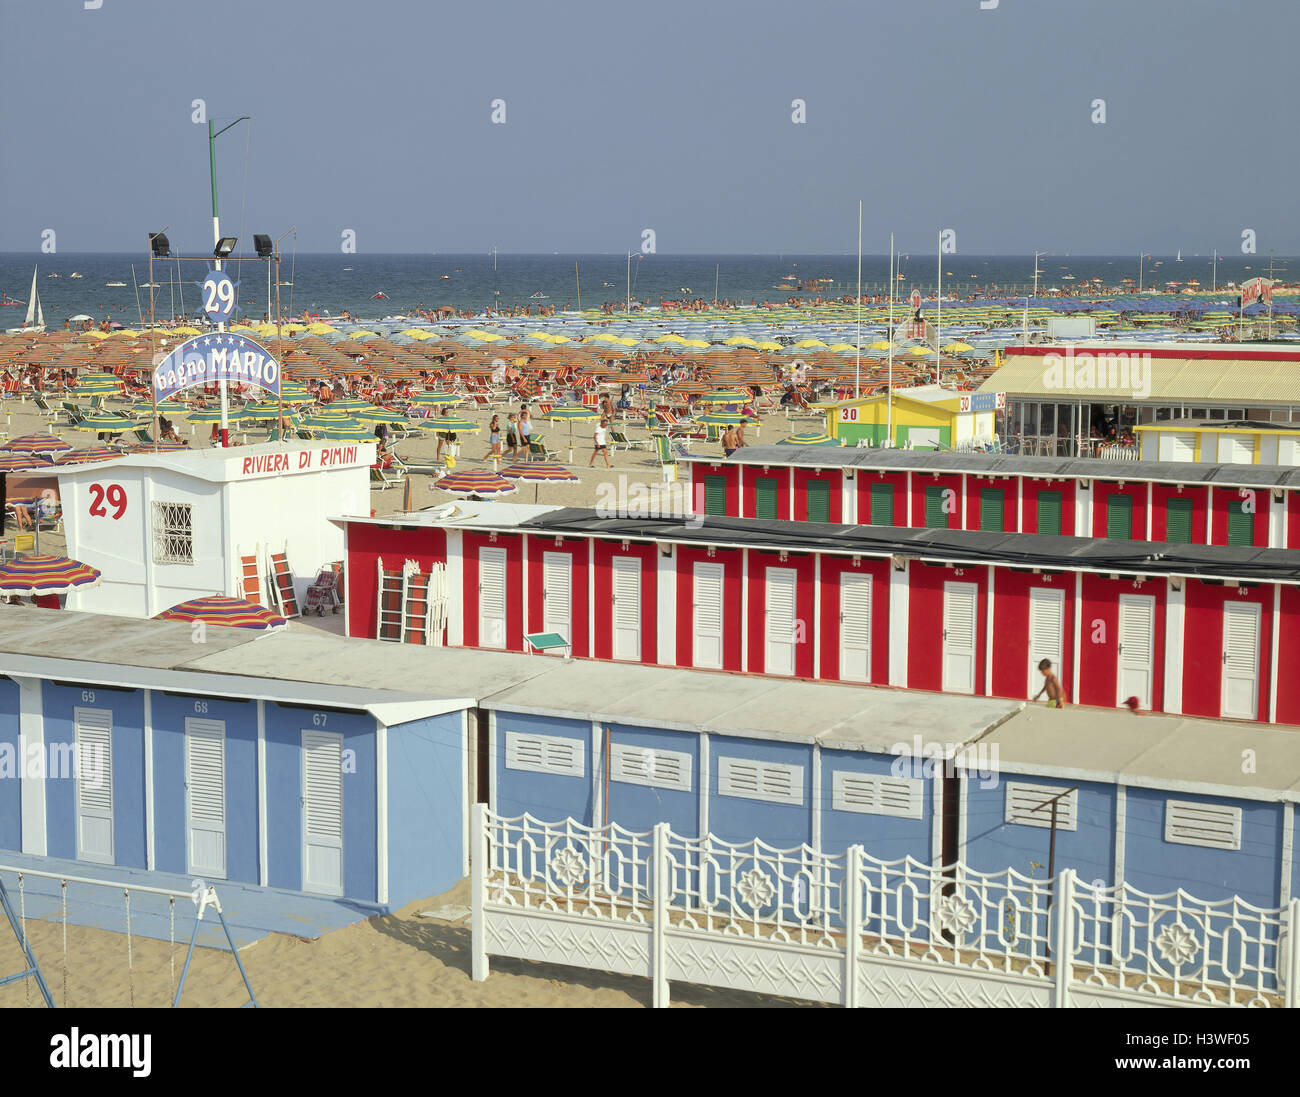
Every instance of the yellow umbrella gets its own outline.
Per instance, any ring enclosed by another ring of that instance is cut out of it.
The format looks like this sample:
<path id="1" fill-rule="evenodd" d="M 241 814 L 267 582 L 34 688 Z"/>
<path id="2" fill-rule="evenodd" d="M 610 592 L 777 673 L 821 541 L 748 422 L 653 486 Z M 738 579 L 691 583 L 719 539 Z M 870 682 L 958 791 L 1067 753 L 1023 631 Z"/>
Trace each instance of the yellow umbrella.
<path id="1" fill-rule="evenodd" d="M 945 352 L 955 354 L 960 353 L 964 353 L 973 349 L 971 345 L 961 341 L 956 341 L 947 345 L 943 348 Z"/>
<path id="2" fill-rule="evenodd" d="M 923 356 L 933 352 L 928 346 L 922 345 L 916 345 L 909 348 L 906 353 L 916 356 Z"/>

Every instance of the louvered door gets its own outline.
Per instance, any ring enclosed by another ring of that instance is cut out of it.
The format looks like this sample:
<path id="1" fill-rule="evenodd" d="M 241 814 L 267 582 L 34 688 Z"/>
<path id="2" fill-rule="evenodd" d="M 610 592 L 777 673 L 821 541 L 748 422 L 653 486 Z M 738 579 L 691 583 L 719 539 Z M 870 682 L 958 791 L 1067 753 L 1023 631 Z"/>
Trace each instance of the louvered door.
<path id="1" fill-rule="evenodd" d="M 343 799 L 342 766 L 343 735 L 304 728 L 302 732 L 302 755 L 303 890 L 319 894 L 343 895 Z"/>
<path id="2" fill-rule="evenodd" d="M 944 606 L 942 648 L 942 689 L 947 692 L 972 694 L 975 688 L 977 590 L 976 584 L 956 582 L 944 583 Z"/>
<path id="3" fill-rule="evenodd" d="M 82 860 L 105 864 L 114 863 L 112 732 L 112 713 L 108 710 L 77 707 L 74 711 L 74 733 L 77 816 L 77 857 Z"/>
<path id="4" fill-rule="evenodd" d="M 641 561 L 634 557 L 617 557 L 612 560 L 613 613 L 613 656 L 614 660 L 641 661 Z"/>
<path id="5" fill-rule="evenodd" d="M 707 669 L 721 669 L 723 665 L 723 568 L 722 564 L 698 562 L 694 565 L 693 580 L 693 641 L 692 666 Z"/>
<path id="6" fill-rule="evenodd" d="M 227 870 L 225 780 L 225 721 L 189 718 L 185 720 L 186 742 L 186 787 L 188 850 L 188 869 L 192 874 L 203 877 L 225 878 Z"/>

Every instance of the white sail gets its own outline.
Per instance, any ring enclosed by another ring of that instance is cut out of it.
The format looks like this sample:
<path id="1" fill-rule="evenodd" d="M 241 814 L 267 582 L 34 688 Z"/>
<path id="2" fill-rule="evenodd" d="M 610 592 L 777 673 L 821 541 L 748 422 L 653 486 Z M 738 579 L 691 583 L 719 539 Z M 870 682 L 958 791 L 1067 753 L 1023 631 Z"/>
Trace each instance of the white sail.
<path id="1" fill-rule="evenodd" d="M 30 328 L 33 324 L 34 319 L 37 307 L 38 296 L 37 291 L 37 270 L 34 268 L 33 278 L 29 296 L 24 326 Z"/>

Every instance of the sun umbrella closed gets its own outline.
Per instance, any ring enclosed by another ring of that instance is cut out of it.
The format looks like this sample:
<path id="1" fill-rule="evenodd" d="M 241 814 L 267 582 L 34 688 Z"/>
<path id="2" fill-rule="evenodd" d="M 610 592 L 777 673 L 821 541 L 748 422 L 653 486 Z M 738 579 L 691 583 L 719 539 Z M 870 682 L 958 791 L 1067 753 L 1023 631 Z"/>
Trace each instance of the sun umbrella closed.
<path id="1" fill-rule="evenodd" d="M 215 595 L 188 600 L 158 614 L 155 619 L 192 622 L 267 631 L 285 628 L 288 624 L 287 619 L 248 599 Z"/>

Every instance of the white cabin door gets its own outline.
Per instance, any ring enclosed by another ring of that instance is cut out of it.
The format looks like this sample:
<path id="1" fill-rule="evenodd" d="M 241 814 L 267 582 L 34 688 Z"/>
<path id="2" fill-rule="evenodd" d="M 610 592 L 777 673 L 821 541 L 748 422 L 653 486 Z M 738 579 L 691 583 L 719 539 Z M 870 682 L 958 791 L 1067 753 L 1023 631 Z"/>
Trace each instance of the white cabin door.
<path id="1" fill-rule="evenodd" d="M 636 557 L 616 557 L 612 559 L 613 615 L 613 659 L 638 662 L 641 658 L 641 560 Z"/>
<path id="2" fill-rule="evenodd" d="M 1257 719 L 1258 709 L 1260 626 L 1260 604 L 1227 602 L 1224 606 L 1223 666 L 1221 712 L 1222 717 L 1246 719 Z"/>
<path id="3" fill-rule="evenodd" d="M 1043 689 L 1044 676 L 1037 666 L 1044 659 L 1050 659 L 1053 670 L 1060 679 L 1063 671 L 1064 621 L 1064 590 L 1031 587 L 1029 601 L 1028 696 L 1032 697 Z"/>
<path id="4" fill-rule="evenodd" d="M 723 669 L 723 631 L 722 627 L 723 589 L 723 564 L 696 562 L 693 572 L 693 641 L 692 666 L 705 669 Z"/>
<path id="5" fill-rule="evenodd" d="M 764 671 L 769 674 L 793 676 L 795 672 L 796 586 L 797 572 L 793 569 L 783 568 L 767 568 L 765 586 L 765 638 Z"/>
<path id="6" fill-rule="evenodd" d="M 506 553 L 504 549 L 484 547 L 479 553 L 479 647 L 503 649 L 506 645 Z"/>
<path id="7" fill-rule="evenodd" d="M 840 680 L 862 682 L 870 682 L 871 590 L 871 576 L 844 571 L 840 578 Z"/>
<path id="8" fill-rule="evenodd" d="M 942 690 L 948 692 L 972 694 L 975 688 L 977 586 L 971 583 L 947 582 L 944 588 Z"/>
<path id="9" fill-rule="evenodd" d="M 572 642 L 572 557 L 569 553 L 545 552 L 543 558 L 543 618 L 542 631 L 558 633 L 567 641 Z"/>
<path id="10" fill-rule="evenodd" d="M 77 827 L 77 858 L 82 860 L 105 864 L 114 864 L 112 730 L 112 712 L 107 710 L 78 707 L 74 711 L 74 760 L 76 777 Z"/>
<path id="11" fill-rule="evenodd" d="M 225 721 L 195 718 L 185 720 L 188 871 L 198 877 L 226 878 Z"/>
<path id="12" fill-rule="evenodd" d="M 303 767 L 303 891 L 335 896 L 343 894 L 343 804 L 342 767 L 343 735 L 304 728 L 302 732 Z"/>
<path id="13" fill-rule="evenodd" d="M 1152 685 L 1154 678 L 1154 597 L 1141 595 L 1121 595 L 1119 599 L 1119 635 L 1117 704 L 1123 705 L 1129 697 L 1137 697 L 1140 708 L 1149 710 L 1152 705 Z"/>

